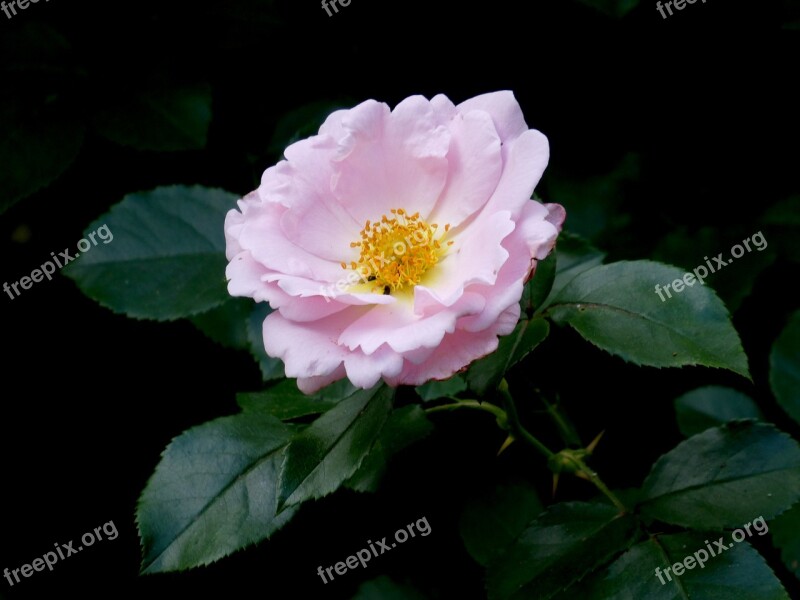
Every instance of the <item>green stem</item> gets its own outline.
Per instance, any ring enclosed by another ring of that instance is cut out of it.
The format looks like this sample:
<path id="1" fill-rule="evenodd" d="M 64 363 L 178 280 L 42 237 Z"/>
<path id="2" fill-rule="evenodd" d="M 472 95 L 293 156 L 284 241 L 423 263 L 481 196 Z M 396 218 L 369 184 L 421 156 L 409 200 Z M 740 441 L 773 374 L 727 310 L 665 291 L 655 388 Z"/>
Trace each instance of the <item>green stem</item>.
<path id="1" fill-rule="evenodd" d="M 621 501 L 604 483 L 596 472 L 591 469 L 580 458 L 574 458 L 575 462 L 581 471 L 595 486 L 603 494 L 622 512 L 629 512 L 626 506 Z"/>
<path id="2" fill-rule="evenodd" d="M 538 395 L 545 406 L 548 413 L 555 423 L 564 442 L 569 445 L 581 445 L 580 437 L 574 428 L 564 417 L 560 412 L 557 404 L 551 404 L 542 394 Z"/>
<path id="3" fill-rule="evenodd" d="M 519 420 L 514 402 L 509 390 L 507 381 L 503 379 L 498 386 L 498 390 L 503 398 L 512 433 L 532 445 L 549 459 L 557 456 L 523 427 Z M 582 474 L 622 512 L 629 512 L 625 506 L 604 483 L 597 474 L 587 466 L 583 460 L 571 454 L 570 458 L 577 468 L 578 472 Z"/>
<path id="4" fill-rule="evenodd" d="M 505 421 L 507 418 L 506 412 L 497 406 L 487 402 L 479 402 L 476 400 L 460 400 L 451 404 L 447 404 L 425 409 L 427 414 L 438 412 L 450 411 L 467 408 L 477 410 L 481 410 L 489 413 L 493 415 L 498 419 Z"/>
<path id="5" fill-rule="evenodd" d="M 498 389 L 504 401 L 505 407 L 512 433 L 517 437 L 527 442 L 534 447 L 548 459 L 556 455 L 522 426 L 519 420 L 515 405 L 509 391 L 507 382 L 504 378 L 499 384 Z"/>

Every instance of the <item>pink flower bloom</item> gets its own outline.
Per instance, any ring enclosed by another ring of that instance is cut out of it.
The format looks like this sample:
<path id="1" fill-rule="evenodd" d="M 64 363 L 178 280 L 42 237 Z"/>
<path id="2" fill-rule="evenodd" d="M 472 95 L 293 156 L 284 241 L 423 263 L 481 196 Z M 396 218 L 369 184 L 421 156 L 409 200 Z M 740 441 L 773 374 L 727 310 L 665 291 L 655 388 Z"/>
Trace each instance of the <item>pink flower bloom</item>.
<path id="1" fill-rule="evenodd" d="M 561 206 L 529 200 L 549 160 L 547 137 L 528 128 L 512 92 L 498 92 L 475 97 L 457 106 L 444 96 L 406 98 L 392 112 L 387 105 L 369 100 L 352 109 L 333 112 L 316 135 L 287 147 L 284 160 L 265 171 L 260 187 L 239 201 L 239 210 L 229 211 L 225 224 L 230 294 L 269 302 L 276 310 L 265 319 L 263 330 L 267 354 L 283 359 L 287 377 L 297 377 L 300 390 L 309 393 L 346 376 L 354 385 L 368 389 L 382 379 L 389 383 L 418 385 L 432 379 L 444 379 L 497 348 L 499 335 L 510 334 L 519 319 L 519 298 L 537 260 L 545 257 L 553 247 L 566 213 Z"/>

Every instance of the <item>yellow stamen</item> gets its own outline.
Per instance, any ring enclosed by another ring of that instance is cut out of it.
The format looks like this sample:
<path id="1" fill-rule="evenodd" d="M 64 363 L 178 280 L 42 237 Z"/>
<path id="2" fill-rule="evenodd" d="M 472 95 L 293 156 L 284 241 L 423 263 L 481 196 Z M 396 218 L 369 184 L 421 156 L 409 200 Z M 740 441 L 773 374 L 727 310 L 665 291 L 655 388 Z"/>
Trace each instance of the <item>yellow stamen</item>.
<path id="1" fill-rule="evenodd" d="M 447 249 L 453 242 L 448 240 L 445 244 L 443 239 L 451 225 L 446 224 L 441 235 L 437 235 L 438 224 L 428 225 L 417 212 L 412 215 L 402 208 L 393 209 L 389 213 L 397 216 L 390 219 L 385 213 L 376 223 L 367 220 L 360 234 L 361 241 L 350 243 L 351 248 L 360 247 L 360 255 L 357 261 L 349 263 L 351 268 L 362 275 L 364 279 L 372 284 L 371 292 L 379 293 L 389 293 L 419 284 L 427 271 L 436 265 Z M 347 263 L 342 262 L 342 269 L 348 269 Z"/>

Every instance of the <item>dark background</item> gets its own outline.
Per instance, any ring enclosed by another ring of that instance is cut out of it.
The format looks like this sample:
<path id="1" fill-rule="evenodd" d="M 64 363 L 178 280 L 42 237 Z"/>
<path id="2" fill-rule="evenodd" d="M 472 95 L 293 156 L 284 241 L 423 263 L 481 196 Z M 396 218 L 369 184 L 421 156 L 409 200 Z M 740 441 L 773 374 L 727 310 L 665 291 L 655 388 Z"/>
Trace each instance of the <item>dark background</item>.
<path id="1" fill-rule="evenodd" d="M 256 186 L 261 172 L 278 158 L 268 148 L 280 116 L 309 101 L 330 100 L 352 105 L 371 97 L 394 105 L 409 95 L 444 93 L 456 103 L 489 90 L 513 89 L 530 126 L 545 132 L 551 143 L 551 166 L 536 193 L 571 210 L 569 198 L 554 197 L 560 181 L 587 181 L 611 172 L 631 152 L 638 157 L 636 176 L 617 194 L 598 196 L 597 202 L 624 219 L 592 236 L 612 259 L 651 257 L 661 239 L 678 228 L 692 234 L 704 226 L 739 239 L 758 231 L 757 219 L 770 206 L 796 192 L 800 157 L 797 78 L 799 32 L 781 26 L 800 17 L 795 3 L 707 0 L 663 20 L 649 0 L 620 20 L 574 1 L 383 2 L 356 0 L 329 18 L 316 1 L 148 2 L 83 3 L 54 0 L 33 5 L 10 20 L 0 13 L 0 40 L 28 22 L 47 22 L 68 38 L 82 74 L 66 86 L 69 109 L 88 118 L 109 95 L 136 89 L 154 78 L 209 81 L 213 90 L 213 119 L 205 151 L 146 153 L 121 147 L 89 132 L 75 164 L 56 182 L 0 215 L 0 281 L 16 281 L 63 248 L 75 246 L 86 226 L 128 193 L 174 183 L 218 186 L 242 195 Z M 495 459 L 502 437 L 486 415 L 436 415 L 437 434 L 400 455 L 376 497 L 345 492 L 307 506 L 270 541 L 191 573 L 138 577 L 140 553 L 133 515 L 137 498 L 171 438 L 191 426 L 236 411 L 234 394 L 261 386 L 257 367 L 246 355 L 219 347 L 187 322 L 162 324 L 130 320 L 96 305 L 63 276 L 34 286 L 17 299 L 0 298 L 2 353 L 0 568 L 16 568 L 112 519 L 120 538 L 103 542 L 11 588 L 0 578 L 0 597 L 37 599 L 55 591 L 99 598 L 189 593 L 205 597 L 351 597 L 361 582 L 385 574 L 410 582 L 440 598 L 482 598 L 482 571 L 468 556 L 456 534 L 461 500 L 507 473 L 520 472 L 549 497 L 550 478 L 541 459 L 518 447 Z M 769 418 L 797 437 L 799 428 L 782 414 L 765 386 L 768 349 L 798 301 L 790 289 L 800 274 L 796 264 L 780 257 L 757 278 L 753 293 L 735 314 L 756 383 L 708 369 L 659 370 L 633 367 L 592 348 L 569 331 L 557 331 L 511 381 L 522 394 L 534 384 L 558 391 L 585 441 L 607 430 L 594 464 L 612 487 L 639 486 L 654 460 L 680 441 L 672 407 L 674 397 L 701 384 L 718 383 L 736 387 L 757 398 Z M 411 540 L 394 552 L 324 586 L 315 572 L 425 515 L 432 535 Z M 15 92 L 19 50 L 3 43 L 4 87 Z M 588 483 L 564 481 L 558 500 L 592 497 Z M 793 583 L 765 539 L 754 540 L 784 582 Z M 552 442 L 551 427 L 529 412 L 530 427 Z"/>

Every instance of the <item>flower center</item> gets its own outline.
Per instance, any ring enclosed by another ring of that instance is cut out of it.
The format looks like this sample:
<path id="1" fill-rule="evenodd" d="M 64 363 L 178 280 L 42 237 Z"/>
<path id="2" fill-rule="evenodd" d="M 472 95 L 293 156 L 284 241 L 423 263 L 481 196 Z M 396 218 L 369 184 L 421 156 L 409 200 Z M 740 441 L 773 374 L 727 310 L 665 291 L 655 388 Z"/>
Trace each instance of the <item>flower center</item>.
<path id="1" fill-rule="evenodd" d="M 391 209 L 391 219 L 384 214 L 379 221 L 372 223 L 368 220 L 360 233 L 361 240 L 350 244 L 351 248 L 360 248 L 359 260 L 350 263 L 349 267 L 355 271 L 372 286 L 371 291 L 379 290 L 386 294 L 417 285 L 428 270 L 436 264 L 452 241 L 443 241 L 451 226 L 446 223 L 440 235 L 438 224 L 427 224 L 417 213 L 410 215 L 403 209 Z M 342 262 L 342 268 L 347 269 L 348 265 Z"/>

